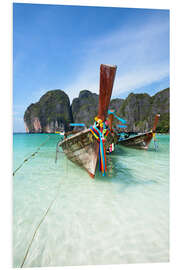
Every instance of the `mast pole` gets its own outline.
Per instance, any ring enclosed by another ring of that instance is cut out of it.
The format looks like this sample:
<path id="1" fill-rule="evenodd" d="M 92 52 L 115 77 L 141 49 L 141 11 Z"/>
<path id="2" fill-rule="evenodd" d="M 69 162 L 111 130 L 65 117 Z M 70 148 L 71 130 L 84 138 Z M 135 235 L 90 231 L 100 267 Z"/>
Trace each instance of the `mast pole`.
<path id="1" fill-rule="evenodd" d="M 114 82 L 117 66 L 112 66 L 101 64 L 100 69 L 100 82 L 99 99 L 98 118 L 99 118 L 103 121 L 105 121 L 107 114 L 108 109 L 111 97 Z"/>

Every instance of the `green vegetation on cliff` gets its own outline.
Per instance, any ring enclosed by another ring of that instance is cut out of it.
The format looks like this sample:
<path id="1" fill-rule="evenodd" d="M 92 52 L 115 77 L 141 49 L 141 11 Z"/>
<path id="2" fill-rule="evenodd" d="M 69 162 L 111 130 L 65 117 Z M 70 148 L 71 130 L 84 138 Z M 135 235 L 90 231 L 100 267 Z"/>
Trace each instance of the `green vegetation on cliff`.
<path id="1" fill-rule="evenodd" d="M 98 109 L 98 102 L 99 98 L 97 94 L 93 93 L 88 90 L 82 90 L 81 92 L 80 90 L 79 97 L 74 99 L 73 99 L 71 107 L 72 109 L 73 119 L 75 123 L 83 123 L 88 127 L 93 124 L 95 116 L 97 115 Z"/>
<path id="2" fill-rule="evenodd" d="M 118 115 L 126 119 L 128 123 L 128 129 L 131 131 L 143 132 L 151 129 L 153 125 L 154 118 L 156 114 L 160 114 L 160 116 L 157 128 L 157 132 L 169 132 L 169 87 L 157 93 L 152 97 L 145 93 L 143 94 L 138 94 L 130 93 L 127 98 L 126 98 L 117 112 Z"/>
<path id="3" fill-rule="evenodd" d="M 43 95 L 38 102 L 29 106 L 26 110 L 24 116 L 24 120 L 29 131 L 30 132 L 53 132 L 63 125 L 66 131 L 70 129 L 69 123 L 72 122 L 79 123 L 83 123 L 88 127 L 93 124 L 95 115 L 96 116 L 98 112 L 99 95 L 98 95 L 87 90 L 80 91 L 78 98 L 73 99 L 71 106 L 68 95 L 63 90 L 52 90 Z M 169 132 L 169 87 L 157 93 L 152 97 L 145 93 L 143 94 L 138 94 L 130 93 L 125 100 L 117 98 L 111 100 L 109 108 L 115 110 L 117 115 L 127 120 L 128 130 L 131 131 L 143 132 L 152 129 L 154 118 L 157 113 L 161 115 L 157 126 L 157 132 L 162 132 L 164 133 Z M 115 126 L 118 122 L 115 118 L 114 122 Z"/>
<path id="4" fill-rule="evenodd" d="M 169 117 L 169 113 L 166 113 L 162 115 L 161 116 L 160 118 L 156 129 L 157 133 L 169 133 L 169 128 L 170 128 L 169 124 L 170 120 Z"/>
<path id="5" fill-rule="evenodd" d="M 65 92 L 61 90 L 51 90 L 53 91 L 49 91 L 44 95 L 43 95 L 37 103 L 33 104 L 30 105 L 25 112 L 24 116 L 24 120 L 29 130 L 29 132 L 53 132 L 61 126 L 63 125 L 66 130 L 70 129 L 69 128 L 69 123 L 72 122 L 72 115 L 71 111 L 69 98 Z M 38 126 L 37 124 L 37 120 L 39 124 Z"/>

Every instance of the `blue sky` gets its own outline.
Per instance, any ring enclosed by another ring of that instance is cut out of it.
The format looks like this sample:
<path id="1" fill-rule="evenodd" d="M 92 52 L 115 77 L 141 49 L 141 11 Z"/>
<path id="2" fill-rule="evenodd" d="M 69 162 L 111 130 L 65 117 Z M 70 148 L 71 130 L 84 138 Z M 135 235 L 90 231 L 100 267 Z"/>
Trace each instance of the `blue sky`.
<path id="1" fill-rule="evenodd" d="M 13 4 L 13 104 L 14 132 L 20 132 L 25 131 L 23 120 L 24 111 L 30 104 L 38 101 L 42 94 L 49 90 L 56 89 L 63 89 L 69 96 L 71 101 L 78 96 L 80 90 L 87 89 L 98 94 L 99 86 L 99 67 L 101 63 L 110 64 L 116 64 L 118 67 L 113 92 L 113 98 L 119 97 L 124 98 L 131 92 L 138 93 L 145 92 L 151 95 L 169 86 L 169 10 L 163 10 L 137 9 L 71 6 L 28 4 Z"/>

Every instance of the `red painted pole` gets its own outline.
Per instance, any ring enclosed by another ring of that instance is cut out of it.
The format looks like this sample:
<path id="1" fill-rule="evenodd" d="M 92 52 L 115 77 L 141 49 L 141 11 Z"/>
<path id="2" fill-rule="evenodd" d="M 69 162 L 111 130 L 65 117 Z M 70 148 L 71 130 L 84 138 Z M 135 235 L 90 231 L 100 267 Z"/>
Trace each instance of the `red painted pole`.
<path id="1" fill-rule="evenodd" d="M 99 100 L 98 117 L 103 121 L 105 121 L 107 114 L 108 109 L 111 97 L 114 82 L 117 66 L 112 66 L 101 64 L 100 69 L 100 83 Z"/>

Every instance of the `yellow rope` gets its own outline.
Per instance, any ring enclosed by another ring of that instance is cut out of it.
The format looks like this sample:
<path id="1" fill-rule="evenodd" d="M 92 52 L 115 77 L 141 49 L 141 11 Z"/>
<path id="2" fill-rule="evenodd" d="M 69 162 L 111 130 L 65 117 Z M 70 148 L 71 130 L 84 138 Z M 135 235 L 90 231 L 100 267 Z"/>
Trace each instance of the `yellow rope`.
<path id="1" fill-rule="evenodd" d="M 43 222 L 46 217 L 52 206 L 56 200 L 58 196 L 60 188 L 61 182 L 58 187 L 58 190 L 53 200 L 52 200 L 45 213 L 38 224 L 34 232 L 31 240 L 29 244 L 24 257 L 21 265 L 20 267 L 21 269 L 24 265 L 28 255 L 33 242 L 40 226 Z M 47 140 L 41 144 L 38 149 L 39 150 L 41 149 L 39 148 L 47 142 Z M 34 152 L 32 155 L 30 155 L 30 158 L 33 154 L 34 155 L 39 151 Z M 49 136 L 48 140 L 50 138 Z"/>
<path id="2" fill-rule="evenodd" d="M 23 267 L 27 257 L 32 244 L 35 237 L 40 226 L 46 217 L 52 206 L 53 205 L 57 198 L 59 193 L 60 185 L 59 185 L 57 194 L 56 195 L 52 201 L 51 202 L 45 213 L 37 226 L 35 230 L 32 238 L 29 244 L 26 252 L 24 258 L 20 267 L 22 268 Z"/>

